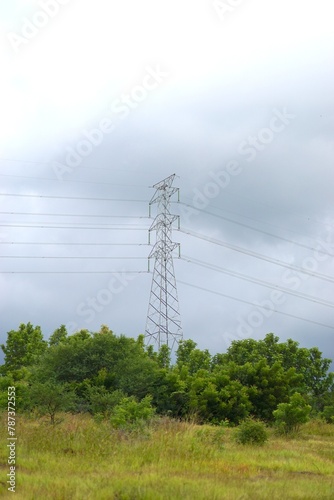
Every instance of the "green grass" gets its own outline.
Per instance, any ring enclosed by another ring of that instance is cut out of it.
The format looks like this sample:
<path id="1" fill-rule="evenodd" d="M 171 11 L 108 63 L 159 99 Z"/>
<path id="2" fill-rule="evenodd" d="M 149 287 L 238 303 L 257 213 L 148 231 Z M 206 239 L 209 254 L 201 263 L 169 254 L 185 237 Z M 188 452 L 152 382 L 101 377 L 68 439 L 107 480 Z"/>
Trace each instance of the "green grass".
<path id="1" fill-rule="evenodd" d="M 158 420 L 145 432 L 130 435 L 121 431 L 116 431 L 106 422 L 97 423 L 91 417 L 64 415 L 63 421 L 53 427 L 44 419 L 36 421 L 18 416 L 17 440 L 17 484 L 14 498 L 21 500 L 51 499 L 58 500 L 139 500 L 143 499 L 152 500 L 168 499 L 173 500 L 258 499 L 334 499 L 334 425 L 314 421 L 305 425 L 299 435 L 289 439 L 280 438 L 271 432 L 268 442 L 263 447 L 238 445 L 232 437 L 234 430 L 172 421 L 167 419 Z M 5 414 L 1 421 L 0 439 L 2 443 L 0 453 L 0 497 L 13 498 L 12 493 L 7 492 L 6 477 L 8 470 L 7 459 Z"/>

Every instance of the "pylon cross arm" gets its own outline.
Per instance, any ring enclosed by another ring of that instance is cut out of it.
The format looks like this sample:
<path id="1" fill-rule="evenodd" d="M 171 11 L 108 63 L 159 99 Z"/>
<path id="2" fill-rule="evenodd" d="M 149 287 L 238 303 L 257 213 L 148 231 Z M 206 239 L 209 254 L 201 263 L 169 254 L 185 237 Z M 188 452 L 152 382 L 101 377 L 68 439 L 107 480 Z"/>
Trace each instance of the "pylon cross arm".
<path id="1" fill-rule="evenodd" d="M 165 217 L 163 214 L 158 214 L 155 218 L 149 230 L 150 231 L 158 229 L 162 227 L 168 227 L 172 225 L 174 221 L 178 220 L 179 216 L 178 215 L 168 214 L 167 213 Z"/>

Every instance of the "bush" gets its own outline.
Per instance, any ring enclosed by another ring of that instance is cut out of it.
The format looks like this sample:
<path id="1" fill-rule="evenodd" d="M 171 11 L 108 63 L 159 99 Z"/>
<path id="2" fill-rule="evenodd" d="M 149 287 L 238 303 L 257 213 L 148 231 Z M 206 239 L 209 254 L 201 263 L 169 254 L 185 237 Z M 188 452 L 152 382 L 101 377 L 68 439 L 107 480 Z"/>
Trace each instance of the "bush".
<path id="1" fill-rule="evenodd" d="M 297 432 L 302 424 L 308 422 L 311 408 L 300 394 L 296 392 L 290 398 L 289 403 L 282 403 L 278 405 L 277 410 L 273 411 L 274 419 L 275 417 L 275 424 L 279 433 L 282 434 L 289 434 L 293 432 Z"/>
<path id="2" fill-rule="evenodd" d="M 134 429 L 142 426 L 154 417 L 155 409 L 151 406 L 152 396 L 145 396 L 139 403 L 134 396 L 130 397 L 125 397 L 114 407 L 110 421 L 115 428 L 120 429 Z"/>
<path id="3" fill-rule="evenodd" d="M 322 415 L 323 417 L 327 423 L 334 423 L 334 406 L 325 406 Z"/>
<path id="4" fill-rule="evenodd" d="M 40 415 L 49 415 L 50 419 L 50 423 L 54 425 L 56 423 L 55 414 L 61 411 L 72 411 L 75 405 L 76 396 L 74 392 L 68 384 L 58 384 L 51 381 L 44 383 L 34 383 L 29 389 L 29 393 L 31 409 L 36 409 Z"/>
<path id="5" fill-rule="evenodd" d="M 105 417 L 109 417 L 112 413 L 112 409 L 124 399 L 125 395 L 122 391 L 118 390 L 112 392 L 108 391 L 105 387 L 98 387 L 94 386 L 90 387 L 88 392 L 89 396 L 90 409 L 93 415 L 100 414 Z"/>
<path id="6" fill-rule="evenodd" d="M 237 443 L 245 445 L 246 444 L 263 445 L 268 439 L 268 434 L 265 425 L 260 421 L 249 418 L 241 423 L 236 430 L 234 436 Z"/>

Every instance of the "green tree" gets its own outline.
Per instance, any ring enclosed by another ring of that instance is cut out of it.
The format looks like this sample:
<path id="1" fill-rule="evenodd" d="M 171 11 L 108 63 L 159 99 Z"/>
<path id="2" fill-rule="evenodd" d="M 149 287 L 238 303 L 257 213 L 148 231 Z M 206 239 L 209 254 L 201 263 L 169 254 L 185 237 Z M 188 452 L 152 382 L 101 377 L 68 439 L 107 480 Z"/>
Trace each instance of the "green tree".
<path id="1" fill-rule="evenodd" d="M 41 415 L 50 415 L 50 424 L 55 424 L 55 417 L 57 412 L 64 411 L 69 411 L 73 410 L 76 398 L 74 391 L 68 386 L 59 384 L 50 381 L 43 383 L 34 383 L 30 388 L 29 392 L 31 407 L 36 408 Z"/>
<path id="2" fill-rule="evenodd" d="M 67 342 L 62 342 L 57 345 L 52 345 L 41 359 L 35 373 L 35 380 L 42 382 L 46 381 L 53 377 L 60 383 L 66 383 L 79 384 L 87 380 L 93 385 L 103 385 L 111 392 L 119 389 L 129 396 L 133 395 L 140 399 L 151 393 L 158 368 L 157 363 L 149 357 L 140 344 L 136 340 L 123 335 L 117 336 L 110 331 L 91 333 L 84 330 L 68 337 Z M 103 382 L 100 381 L 103 373 Z"/>
<path id="3" fill-rule="evenodd" d="M 158 353 L 157 360 L 160 367 L 168 369 L 170 367 L 171 359 L 171 351 L 169 347 L 165 344 L 162 344 L 160 348 Z"/>
<path id="4" fill-rule="evenodd" d="M 253 339 L 243 339 L 245 340 L 233 341 L 227 351 L 226 356 L 226 362 L 234 362 L 236 365 L 241 366 L 247 363 L 255 363 L 261 359 L 265 358 L 263 351 L 261 342 Z"/>
<path id="5" fill-rule="evenodd" d="M 90 411 L 94 414 L 100 414 L 105 417 L 110 416 L 113 409 L 119 402 L 127 396 L 121 391 L 116 391 L 110 392 L 104 387 L 89 386 L 88 395 Z"/>
<path id="6" fill-rule="evenodd" d="M 327 403 L 330 391 L 334 389 L 334 374 L 328 372 L 331 363 L 330 359 L 322 357 L 322 353 L 315 347 L 309 349 L 299 347 L 299 343 L 289 338 L 286 342 L 280 343 L 278 337 L 271 333 L 266 335 L 264 339 L 257 341 L 253 339 L 249 339 L 238 341 L 233 341 L 224 359 L 225 363 L 233 362 L 240 366 L 244 365 L 248 363 L 255 364 L 264 359 L 269 367 L 279 364 L 287 374 L 292 368 L 300 377 L 295 383 L 294 390 L 310 397 L 310 401 L 315 411 L 320 412 Z M 218 360 L 222 363 L 222 358 Z"/>
<path id="7" fill-rule="evenodd" d="M 237 380 L 230 380 L 219 390 L 219 396 L 221 400 L 221 406 L 220 421 L 227 420 L 233 425 L 238 424 L 243 420 L 249 416 L 252 406 L 249 395 L 249 389 L 242 384 Z"/>
<path id="8" fill-rule="evenodd" d="M 273 419 L 273 410 L 276 409 L 278 404 L 283 402 L 287 402 L 291 393 L 295 390 L 295 386 L 298 386 L 302 377 L 296 373 L 294 368 L 285 371 L 279 361 L 270 366 L 265 358 L 260 358 L 259 361 L 252 363 L 248 362 L 240 366 L 230 362 L 226 367 L 231 379 L 240 381 L 243 385 L 248 387 L 249 398 L 252 404 L 252 414 L 257 418 L 269 422 Z"/>
<path id="9" fill-rule="evenodd" d="M 14 376 L 11 375 L 7 376 L 0 376 L 0 406 L 1 410 L 7 408 L 8 396 L 8 387 L 15 387 L 15 404 L 16 412 L 22 412 L 30 409 L 29 392 L 29 388 L 26 380 L 14 380 Z"/>
<path id="10" fill-rule="evenodd" d="M 218 424 L 226 419 L 235 425 L 248 416 L 250 410 L 252 405 L 249 399 L 248 390 L 244 385 L 237 380 L 232 380 L 227 372 L 221 369 L 212 373 L 205 370 L 200 370 L 194 375 L 190 376 L 188 380 L 189 402 L 189 410 L 191 414 L 196 414 L 199 420 Z"/>
<path id="11" fill-rule="evenodd" d="M 151 394 L 153 395 L 153 403 L 156 408 L 158 413 L 175 417 L 182 417 L 188 413 L 189 398 L 186 381 L 181 379 L 178 369 L 175 367 L 170 369 L 161 369 L 157 372 Z"/>
<path id="12" fill-rule="evenodd" d="M 202 369 L 210 370 L 212 360 L 211 359 L 211 355 L 207 349 L 203 351 L 199 349 L 196 349 L 197 344 L 193 341 L 189 339 L 190 340 L 186 340 L 180 341 L 177 351 L 177 366 L 181 368 L 182 366 L 186 366 L 189 368 L 189 372 L 193 374 Z"/>
<path id="13" fill-rule="evenodd" d="M 181 367 L 181 366 L 185 364 L 189 364 L 190 360 L 190 356 L 191 352 L 195 349 L 197 345 L 193 340 L 189 339 L 187 340 L 181 340 L 178 345 L 177 351 L 176 352 L 177 362 L 177 366 Z"/>
<path id="14" fill-rule="evenodd" d="M 306 402 L 302 395 L 296 392 L 290 398 L 289 403 L 280 403 L 277 408 L 273 413 L 275 421 L 275 424 L 280 432 L 284 434 L 288 434 L 298 430 L 302 423 L 306 423 L 309 419 L 311 408 Z"/>
<path id="15" fill-rule="evenodd" d="M 92 335 L 86 330 L 82 330 L 70 336 L 63 342 L 56 342 L 48 348 L 40 359 L 38 364 L 35 368 L 34 379 L 40 382 L 45 382 L 51 379 L 55 379 L 55 381 L 60 383 L 69 382 L 79 382 L 91 377 L 93 359 L 90 355 L 90 350 L 92 343 Z M 97 370 L 92 374 L 97 374 Z"/>
<path id="16" fill-rule="evenodd" d="M 68 334 L 65 325 L 61 325 L 60 327 L 56 329 L 50 337 L 49 340 L 49 346 L 55 346 L 60 344 L 61 343 L 66 341 L 68 337 L 67 336 Z"/>
<path id="17" fill-rule="evenodd" d="M 217 410 L 218 410 L 217 405 L 219 405 L 219 398 L 214 384 L 210 380 L 210 373 L 205 370 L 198 370 L 195 375 L 189 376 L 188 382 L 189 398 L 189 413 L 192 415 L 196 415 L 201 422 L 208 421 L 214 416 L 216 416 Z"/>
<path id="18" fill-rule="evenodd" d="M 304 356 L 302 361 L 298 370 L 303 376 L 307 394 L 308 392 L 311 397 L 311 403 L 314 409 L 319 412 L 322 411 L 331 392 L 334 388 L 334 373 L 327 373 L 331 363 L 331 360 L 327 358 L 323 358 L 321 352 L 318 348 L 314 347 L 308 350 L 305 354 L 303 349 Z"/>
<path id="19" fill-rule="evenodd" d="M 334 405 L 332 406 L 325 406 L 323 412 L 322 411 L 322 416 L 328 424 L 329 423 L 334 423 Z"/>
<path id="20" fill-rule="evenodd" d="M 47 342 L 43 340 L 41 329 L 39 326 L 34 327 L 30 322 L 26 324 L 20 324 L 19 329 L 8 332 L 6 344 L 2 344 L 1 347 L 5 355 L 5 360 L 4 364 L 1 368 L 1 372 L 3 375 L 12 374 L 16 380 L 22 378 L 23 378 L 25 371 L 23 369 L 32 365 L 45 351 L 47 347 Z"/>
<path id="21" fill-rule="evenodd" d="M 103 324 L 102 323 L 99 333 L 101 334 L 105 334 L 112 335 L 113 333 L 107 325 Z"/>

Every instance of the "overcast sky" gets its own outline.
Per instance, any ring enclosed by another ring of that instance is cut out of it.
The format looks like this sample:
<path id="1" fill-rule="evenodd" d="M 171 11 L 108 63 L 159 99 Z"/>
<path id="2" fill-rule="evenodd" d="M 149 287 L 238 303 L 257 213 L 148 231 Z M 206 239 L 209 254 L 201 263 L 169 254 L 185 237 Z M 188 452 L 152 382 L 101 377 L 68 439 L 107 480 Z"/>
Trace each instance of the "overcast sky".
<path id="1" fill-rule="evenodd" d="M 0 231 L 1 342 L 5 341 L 7 332 L 28 321 L 41 326 L 45 339 L 63 323 L 72 332 L 83 327 L 96 332 L 104 323 L 117 333 L 136 337 L 144 332 L 152 275 L 147 273 L 148 239 L 148 204 L 155 191 L 150 186 L 175 173 L 174 185 L 180 188 L 180 204 L 172 204 L 172 212 L 181 215 L 181 231 L 173 231 L 174 241 L 181 243 L 181 259 L 174 259 L 184 337 L 194 339 L 202 349 L 207 348 L 213 353 L 225 351 L 231 341 L 251 337 L 257 339 L 272 331 L 283 341 L 290 337 L 306 347 L 318 346 L 327 357 L 334 358 L 334 325 L 333 114 L 333 7 L 331 1 L 205 0 L 151 0 L 114 2 L 106 0 L 11 0 L 0 5 L 1 48 L 0 119 L 1 226 Z"/>

